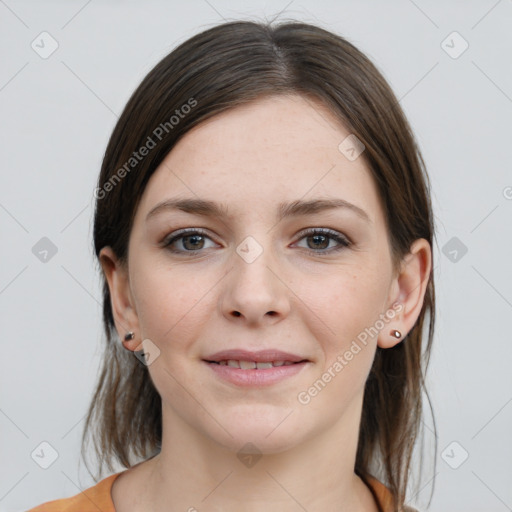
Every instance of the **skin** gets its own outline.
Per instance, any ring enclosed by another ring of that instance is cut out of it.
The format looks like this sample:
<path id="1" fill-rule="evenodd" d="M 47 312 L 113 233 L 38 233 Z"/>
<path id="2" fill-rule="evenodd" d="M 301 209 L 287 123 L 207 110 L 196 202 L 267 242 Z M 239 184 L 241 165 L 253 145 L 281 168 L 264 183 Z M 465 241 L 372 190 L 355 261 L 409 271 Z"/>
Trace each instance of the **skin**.
<path id="1" fill-rule="evenodd" d="M 140 201 L 130 236 L 128 266 L 123 268 L 109 246 L 101 251 L 100 258 L 110 289 L 116 326 L 121 340 L 129 329 L 137 334 L 126 347 L 140 351 L 142 340 L 150 339 L 161 353 L 147 369 L 162 399 L 163 421 L 162 453 L 124 472 L 114 483 L 112 495 L 117 512 L 198 510 L 247 511 L 295 511 L 300 509 L 345 512 L 378 511 L 373 496 L 354 470 L 364 387 L 377 347 L 388 348 L 402 342 L 389 334 L 393 328 L 405 334 L 414 326 L 421 309 L 431 266 L 431 249 L 426 239 L 415 240 L 398 273 L 393 272 L 389 242 L 377 189 L 362 156 L 351 162 L 337 147 L 350 133 L 318 102 L 296 95 L 266 98 L 232 109 L 196 126 L 182 138 L 151 177 Z M 299 374 L 266 388 L 243 389 L 220 380 L 201 359 L 214 352 L 233 348 L 258 349 L 275 348 L 304 356 L 310 361 Z M 306 406 L 297 400 L 298 392 L 306 390 L 347 351 L 359 333 L 372 325 L 396 303 L 403 307 Z M 310 215 L 276 220 L 276 206 L 279 202 L 318 198 L 341 198 L 362 208 L 370 218 L 368 223 L 349 209 L 328 210 Z M 147 213 L 163 200 L 178 197 L 193 197 L 225 202 L 231 215 L 223 219 L 199 216 L 181 211 L 167 211 L 146 222 Z M 160 243 L 181 228 L 204 228 L 208 238 L 176 240 L 171 248 L 182 252 L 175 254 Z M 333 239 L 317 240 L 300 232 L 307 228 L 329 228 L 349 238 L 352 244 L 345 248 Z M 235 249 L 250 235 L 264 250 L 251 264 L 241 258 Z M 264 455 L 254 466 L 245 467 L 236 454 L 249 441 Z M 189 254 L 197 246 L 200 253 Z"/>

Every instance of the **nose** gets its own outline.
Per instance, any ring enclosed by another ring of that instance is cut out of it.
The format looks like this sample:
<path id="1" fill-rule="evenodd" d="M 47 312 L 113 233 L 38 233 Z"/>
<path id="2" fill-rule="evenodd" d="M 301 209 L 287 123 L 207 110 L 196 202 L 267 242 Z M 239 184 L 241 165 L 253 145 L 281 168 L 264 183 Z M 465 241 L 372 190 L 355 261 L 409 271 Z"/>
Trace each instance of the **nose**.
<path id="1" fill-rule="evenodd" d="M 253 325 L 278 322 L 287 316 L 290 310 L 290 299 L 292 292 L 286 283 L 285 272 L 271 256 L 269 250 L 265 250 L 253 261 L 244 259 L 240 254 L 234 252 L 232 260 L 233 264 L 224 281 L 221 305 L 223 315 L 231 321 Z"/>

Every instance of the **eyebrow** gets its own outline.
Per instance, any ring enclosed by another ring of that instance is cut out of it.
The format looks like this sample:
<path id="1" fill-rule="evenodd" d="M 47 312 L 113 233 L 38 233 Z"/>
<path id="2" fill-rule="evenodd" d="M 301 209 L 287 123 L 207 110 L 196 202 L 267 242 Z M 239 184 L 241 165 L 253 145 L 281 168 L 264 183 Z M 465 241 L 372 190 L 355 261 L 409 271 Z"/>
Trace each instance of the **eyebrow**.
<path id="1" fill-rule="evenodd" d="M 280 221 L 288 217 L 310 215 L 329 210 L 340 208 L 346 209 L 353 212 L 368 223 L 372 223 L 368 214 L 361 208 L 345 200 L 339 198 L 331 199 L 320 198 L 306 201 L 298 200 L 288 203 L 279 203 L 278 208 L 277 219 Z M 158 204 L 150 211 L 146 217 L 146 222 L 157 215 L 166 211 L 180 210 L 192 214 L 204 216 L 211 216 L 225 218 L 229 217 L 229 212 L 228 208 L 225 204 L 203 199 L 193 198 L 177 198 L 175 199 L 168 199 Z"/>

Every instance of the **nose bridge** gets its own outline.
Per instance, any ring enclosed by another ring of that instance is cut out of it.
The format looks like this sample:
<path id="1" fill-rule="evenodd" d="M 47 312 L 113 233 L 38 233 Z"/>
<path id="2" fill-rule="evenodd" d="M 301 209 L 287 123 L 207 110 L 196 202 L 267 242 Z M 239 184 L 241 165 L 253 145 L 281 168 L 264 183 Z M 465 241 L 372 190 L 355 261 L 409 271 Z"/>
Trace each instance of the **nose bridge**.
<path id="1" fill-rule="evenodd" d="M 241 316 L 252 322 L 258 322 L 268 316 L 285 315 L 289 309 L 286 287 L 279 275 L 279 258 L 274 257 L 270 232 L 261 229 L 261 234 L 247 236 L 239 243 L 233 256 L 233 264 L 222 301 L 223 313 L 231 318 Z"/>

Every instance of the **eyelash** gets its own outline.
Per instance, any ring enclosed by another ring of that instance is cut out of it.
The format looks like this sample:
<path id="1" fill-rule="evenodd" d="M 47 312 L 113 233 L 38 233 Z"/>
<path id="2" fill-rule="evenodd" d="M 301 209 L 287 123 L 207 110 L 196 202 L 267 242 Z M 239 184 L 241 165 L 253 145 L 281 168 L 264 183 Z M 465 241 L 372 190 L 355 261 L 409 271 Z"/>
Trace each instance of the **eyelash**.
<path id="1" fill-rule="evenodd" d="M 314 228 L 301 232 L 299 240 L 312 236 L 322 235 L 341 244 L 339 246 L 328 250 L 321 250 L 317 251 L 312 249 L 307 249 L 305 250 L 310 251 L 316 255 L 325 256 L 342 250 L 352 245 L 352 243 L 345 237 L 333 230 L 325 228 Z M 211 237 L 203 230 L 198 228 L 196 229 L 184 229 L 177 232 L 170 238 L 163 242 L 163 246 L 173 253 L 180 254 L 188 253 L 189 254 L 194 255 L 202 251 L 202 249 L 189 251 L 185 251 L 170 249 L 170 246 L 175 242 L 183 238 L 196 235 L 202 236 L 211 239 Z"/>

